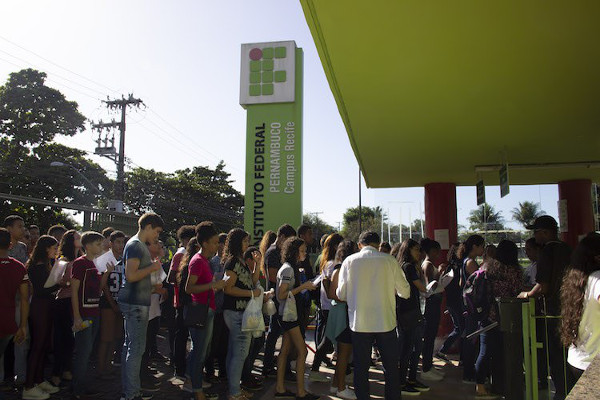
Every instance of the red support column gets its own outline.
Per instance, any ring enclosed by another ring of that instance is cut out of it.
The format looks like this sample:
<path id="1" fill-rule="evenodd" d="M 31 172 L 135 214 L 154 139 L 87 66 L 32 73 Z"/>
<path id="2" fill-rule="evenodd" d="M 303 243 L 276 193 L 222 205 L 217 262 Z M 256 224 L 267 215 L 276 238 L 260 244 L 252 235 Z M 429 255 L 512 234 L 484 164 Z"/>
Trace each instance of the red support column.
<path id="1" fill-rule="evenodd" d="M 448 237 L 448 245 L 450 246 L 457 241 L 457 216 L 456 193 L 456 185 L 452 183 L 432 183 L 425 185 L 425 232 L 426 236 L 432 239 L 438 239 Z M 437 337 L 443 337 L 450 333 L 453 329 L 453 325 L 451 319 L 448 315 L 442 313 Z M 446 262 L 446 256 L 449 248 L 442 242 L 442 254 L 439 262 Z M 442 310 L 446 310 L 445 295 L 442 305 Z M 439 230 L 436 238 L 436 230 Z"/>
<path id="2" fill-rule="evenodd" d="M 583 179 L 581 180 L 573 180 L 563 181 L 558 183 L 559 193 L 559 217 L 561 227 L 566 228 L 561 233 L 561 239 L 574 248 L 579 243 L 579 237 L 595 230 L 591 191 L 591 181 Z"/>
<path id="3" fill-rule="evenodd" d="M 457 241 L 457 216 L 456 193 L 456 185 L 452 183 L 433 183 L 425 185 L 425 232 L 426 236 L 432 239 L 436 239 L 435 230 L 447 230 L 449 239 L 448 243 L 451 245 Z M 447 254 L 448 247 L 442 246 L 443 256 Z"/>

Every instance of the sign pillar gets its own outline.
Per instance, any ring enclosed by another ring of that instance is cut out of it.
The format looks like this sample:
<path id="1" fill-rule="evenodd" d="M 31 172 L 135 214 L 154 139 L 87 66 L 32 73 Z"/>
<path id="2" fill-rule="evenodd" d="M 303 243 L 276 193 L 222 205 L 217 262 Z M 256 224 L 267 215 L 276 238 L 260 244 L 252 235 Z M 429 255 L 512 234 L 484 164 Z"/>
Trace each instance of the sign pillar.
<path id="1" fill-rule="evenodd" d="M 241 54 L 241 72 L 240 103 L 247 111 L 246 152 L 246 174 L 244 216 L 245 230 L 249 232 L 252 244 L 258 245 L 267 230 L 277 230 L 280 225 L 287 223 L 295 227 L 301 224 L 302 218 L 302 128 L 303 106 L 303 49 L 297 48 L 294 41 L 243 44 Z"/>

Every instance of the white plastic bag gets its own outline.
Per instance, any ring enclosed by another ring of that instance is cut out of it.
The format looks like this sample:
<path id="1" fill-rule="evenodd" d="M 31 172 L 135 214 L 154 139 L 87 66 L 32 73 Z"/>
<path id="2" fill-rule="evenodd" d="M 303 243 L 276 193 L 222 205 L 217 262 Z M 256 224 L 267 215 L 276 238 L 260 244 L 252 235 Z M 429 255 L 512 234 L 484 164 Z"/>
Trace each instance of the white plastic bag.
<path id="1" fill-rule="evenodd" d="M 289 290 L 287 299 L 284 306 L 282 320 L 286 322 L 292 322 L 297 321 L 297 313 L 296 302 L 295 298 Z"/>
<path id="2" fill-rule="evenodd" d="M 252 332 L 252 337 L 254 338 L 258 338 L 265 334 L 265 326 L 264 317 L 262 317 L 259 322 L 259 326 L 257 330 Z"/>
<path id="3" fill-rule="evenodd" d="M 272 316 L 277 313 L 277 309 L 273 300 L 271 299 L 268 300 L 268 301 L 263 304 L 263 314 L 267 315 L 268 316 Z"/>
<path id="4" fill-rule="evenodd" d="M 241 330 L 245 332 L 251 331 L 250 332 L 259 330 L 261 321 L 263 325 L 263 332 L 264 330 L 264 321 L 262 313 L 262 290 L 261 295 L 257 297 L 252 296 L 251 300 L 249 301 L 243 314 L 242 325 Z"/>

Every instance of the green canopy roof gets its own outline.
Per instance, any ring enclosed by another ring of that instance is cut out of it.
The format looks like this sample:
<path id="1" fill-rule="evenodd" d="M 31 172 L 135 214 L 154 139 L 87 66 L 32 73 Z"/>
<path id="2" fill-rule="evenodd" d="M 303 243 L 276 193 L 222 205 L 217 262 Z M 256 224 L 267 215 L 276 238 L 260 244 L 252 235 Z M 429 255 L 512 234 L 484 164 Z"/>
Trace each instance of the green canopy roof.
<path id="1" fill-rule="evenodd" d="M 353 149 L 369 187 L 411 187 L 433 182 L 453 182 L 460 185 L 474 185 L 478 177 L 476 166 L 509 164 L 510 184 L 554 183 L 565 179 L 586 178 L 597 180 L 600 162 L 600 1 L 533 1 L 509 0 L 494 2 L 469 0 L 459 1 L 431 0 L 397 1 L 301 0 L 305 15 Z M 488 167 L 481 175 L 487 184 L 499 184 L 498 172 Z"/>

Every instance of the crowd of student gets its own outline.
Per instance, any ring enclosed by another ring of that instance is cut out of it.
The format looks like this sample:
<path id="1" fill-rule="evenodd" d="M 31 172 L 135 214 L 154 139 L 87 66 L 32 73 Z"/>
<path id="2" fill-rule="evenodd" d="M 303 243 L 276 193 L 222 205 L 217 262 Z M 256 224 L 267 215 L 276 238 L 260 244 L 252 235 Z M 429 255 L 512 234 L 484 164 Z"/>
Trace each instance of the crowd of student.
<path id="1" fill-rule="evenodd" d="M 370 398 L 368 370 L 376 360 L 383 363 L 386 399 L 417 395 L 430 389 L 427 383 L 446 379 L 442 368 L 434 367 L 434 357 L 450 363 L 448 353 L 458 352 L 465 383 L 474 383 L 476 398 L 495 398 L 503 393 L 502 334 L 493 324 L 499 321 L 498 297 L 540 298 L 540 314 L 563 317 L 546 320 L 550 373 L 556 390 L 555 399 L 563 399 L 598 351 L 600 300 L 600 234 L 587 234 L 572 254 L 568 245 L 558 240 L 558 227 L 553 217 L 541 216 L 529 227 L 535 233 L 524 248 L 532 263 L 525 271 L 519 264 L 517 244 L 506 239 L 491 247 L 480 235 L 474 235 L 452 246 L 442 263 L 440 243 L 427 238 L 418 242 L 411 239 L 392 245 L 382 242 L 376 232 L 362 232 L 357 244 L 335 233 L 321 237 L 322 251 L 313 266 L 307 254 L 314 241 L 312 229 L 304 224 L 296 230 L 288 224 L 266 234 L 258 247 L 251 247 L 248 233 L 238 228 L 220 234 L 211 222 L 181 227 L 176 234 L 181 245 L 168 264 L 162 265 L 165 249 L 159 238 L 165 224 L 157 214 L 148 213 L 139 218 L 139 232 L 130 238 L 113 228 L 83 234 L 55 225 L 42 237 L 37 226 L 26 227 L 22 217 L 7 216 L 0 231 L 0 354 L 4 355 L 4 382 L 22 385 L 23 400 L 47 399 L 69 382 L 74 400 L 95 397 L 86 382 L 91 356 L 95 352 L 97 379 L 111 380 L 114 367 L 120 367 L 123 400 L 149 400 L 161 386 L 150 361 L 167 362 L 195 400 L 216 399 L 219 395 L 206 390 L 214 383 L 227 382 L 229 400 L 246 400 L 263 387 L 263 379 L 276 376 L 274 399 L 319 399 L 305 389 L 306 333 L 314 302 L 318 307 L 315 354 L 307 379 L 331 384 L 331 394 L 348 400 Z M 250 304 L 262 304 L 268 329 L 248 329 Z M 435 342 L 443 310 L 451 316 L 453 329 L 436 353 Z M 169 358 L 159 354 L 155 341 L 162 318 L 168 327 Z M 334 366 L 328 355 L 335 351 L 334 377 L 319 372 L 322 365 Z M 252 372 L 260 351 L 264 354 L 261 378 Z M 51 377 L 44 376 L 49 353 L 53 353 Z M 296 382 L 296 393 L 286 390 L 285 381 Z M 469 340 L 465 336 L 486 327 L 491 328 Z M 540 384 L 548 374 L 540 361 Z M 563 352 L 567 347 L 569 368 L 565 368 Z M 276 346 L 280 337 L 282 345 L 276 358 Z"/>

